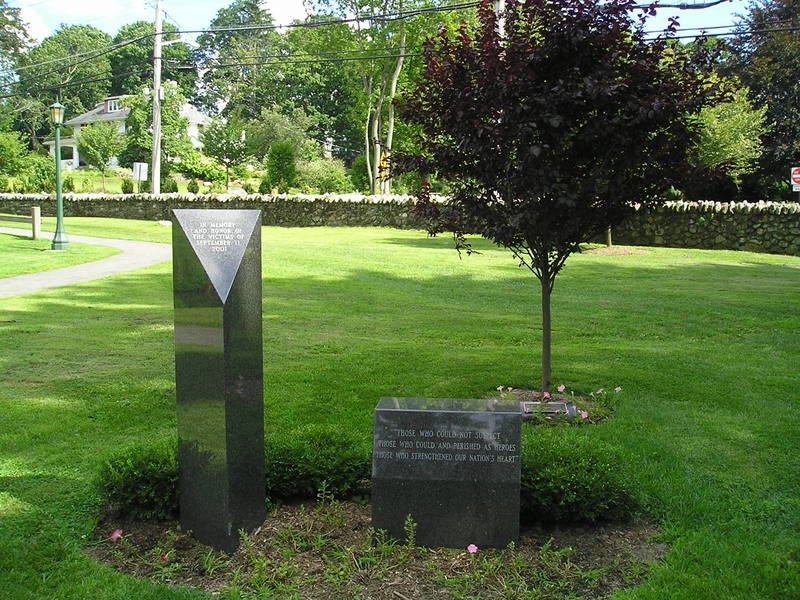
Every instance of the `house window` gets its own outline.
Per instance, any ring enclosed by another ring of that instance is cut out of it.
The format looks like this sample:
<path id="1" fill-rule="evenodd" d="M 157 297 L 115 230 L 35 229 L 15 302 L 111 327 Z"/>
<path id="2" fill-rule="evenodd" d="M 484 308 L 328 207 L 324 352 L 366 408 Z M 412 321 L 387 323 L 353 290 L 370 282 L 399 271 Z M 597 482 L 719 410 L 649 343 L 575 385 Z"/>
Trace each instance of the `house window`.
<path id="1" fill-rule="evenodd" d="M 115 112 L 120 110 L 117 99 L 109 99 L 107 102 L 107 112 Z"/>

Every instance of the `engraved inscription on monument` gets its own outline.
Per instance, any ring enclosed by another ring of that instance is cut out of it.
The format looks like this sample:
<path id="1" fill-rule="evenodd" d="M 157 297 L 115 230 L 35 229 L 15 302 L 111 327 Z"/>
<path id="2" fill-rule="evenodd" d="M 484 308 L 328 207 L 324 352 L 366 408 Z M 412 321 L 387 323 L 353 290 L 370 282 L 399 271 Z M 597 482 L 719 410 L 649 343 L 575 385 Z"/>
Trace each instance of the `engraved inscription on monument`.
<path id="1" fill-rule="evenodd" d="M 192 225 L 189 233 L 193 240 L 193 246 L 196 247 L 210 246 L 212 252 L 226 252 L 229 248 L 234 246 L 239 247 L 244 245 L 245 241 L 245 235 L 242 228 L 239 224 L 232 221 L 218 220 L 202 221 Z"/>
<path id="2" fill-rule="evenodd" d="M 375 412 L 372 491 L 373 527 L 386 530 L 392 537 L 404 538 L 404 521 L 409 514 L 417 524 L 417 543 L 426 546 L 466 547 L 470 543 L 486 547 L 504 547 L 518 537 L 519 518 L 520 444 L 520 418 L 518 405 L 500 406 L 486 400 L 382 398 Z"/>

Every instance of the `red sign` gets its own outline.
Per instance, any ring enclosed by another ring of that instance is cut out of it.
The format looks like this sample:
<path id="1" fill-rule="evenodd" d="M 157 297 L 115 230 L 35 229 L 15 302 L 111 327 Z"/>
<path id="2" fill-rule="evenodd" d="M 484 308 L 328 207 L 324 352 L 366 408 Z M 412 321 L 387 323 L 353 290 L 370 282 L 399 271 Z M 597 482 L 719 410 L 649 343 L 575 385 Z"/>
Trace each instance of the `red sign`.
<path id="1" fill-rule="evenodd" d="M 791 170 L 791 177 L 792 183 L 796 185 L 800 185 L 800 167 L 793 167 Z"/>

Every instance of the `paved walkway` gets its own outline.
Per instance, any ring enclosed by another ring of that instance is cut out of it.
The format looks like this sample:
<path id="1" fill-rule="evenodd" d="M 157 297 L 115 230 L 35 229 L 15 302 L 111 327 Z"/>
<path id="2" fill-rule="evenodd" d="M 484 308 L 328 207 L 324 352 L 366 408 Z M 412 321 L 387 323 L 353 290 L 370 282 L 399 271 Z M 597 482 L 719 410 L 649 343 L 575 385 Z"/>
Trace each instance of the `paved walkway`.
<path id="1" fill-rule="evenodd" d="M 171 259 L 171 248 L 169 244 L 69 235 L 68 240 L 72 242 L 101 245 L 117 248 L 123 252 L 111 257 L 77 265 L 46 271 L 5 278 L 0 278 L 0 298 L 14 296 L 93 280 L 119 273 L 131 271 Z M 0 233 L 14 234 L 30 237 L 30 229 L 17 229 L 0 227 Z"/>

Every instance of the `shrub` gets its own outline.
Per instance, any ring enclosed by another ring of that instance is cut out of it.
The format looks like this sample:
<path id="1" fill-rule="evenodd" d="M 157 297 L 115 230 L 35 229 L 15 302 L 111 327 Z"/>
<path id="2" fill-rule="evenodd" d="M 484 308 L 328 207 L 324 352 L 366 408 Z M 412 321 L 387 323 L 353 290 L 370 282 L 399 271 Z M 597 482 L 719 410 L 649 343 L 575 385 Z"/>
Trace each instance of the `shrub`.
<path id="1" fill-rule="evenodd" d="M 330 158 L 332 159 L 317 159 L 301 163 L 299 167 L 296 182 L 302 193 L 344 193 L 353 191 L 353 186 L 342 161 Z"/>
<path id="2" fill-rule="evenodd" d="M 359 481 L 370 478 L 371 466 L 371 440 L 331 425 L 312 424 L 295 431 L 275 433 L 266 436 L 266 492 L 272 499 L 314 498 L 324 480 L 328 488 L 334 496 L 347 496 L 355 490 Z"/>
<path id="3" fill-rule="evenodd" d="M 134 193 L 134 180 L 127 178 L 123 178 L 121 182 L 121 190 L 122 194 L 130 194 Z"/>
<path id="4" fill-rule="evenodd" d="M 194 178 L 193 178 L 188 182 L 187 187 L 187 191 L 188 193 L 197 194 L 199 191 L 199 185 L 196 179 Z"/>
<path id="5" fill-rule="evenodd" d="M 292 144 L 288 142 L 276 142 L 271 146 L 265 162 L 265 166 L 270 183 L 277 188 L 279 193 L 287 193 L 290 187 L 294 185 L 297 173 L 295 150 Z"/>
<path id="6" fill-rule="evenodd" d="M 243 184 L 242 188 L 245 192 L 249 194 L 251 194 L 255 193 L 255 187 L 251 182 L 247 181 Z"/>
<path id="7" fill-rule="evenodd" d="M 267 174 L 266 174 L 260 179 L 258 191 L 261 194 L 271 194 L 272 190 L 271 183 Z"/>
<path id="8" fill-rule="evenodd" d="M 13 192 L 13 185 L 11 179 L 3 175 L 0 175 L 0 193 L 6 193 Z"/>
<path id="9" fill-rule="evenodd" d="M 367 171 L 366 160 L 365 155 L 358 155 L 353 161 L 350 172 L 350 177 L 353 187 L 360 192 L 368 193 L 370 189 L 370 183 Z"/>
<path id="10" fill-rule="evenodd" d="M 203 154 L 196 150 L 194 150 L 181 157 L 180 163 L 176 165 L 178 171 L 188 177 L 215 182 L 221 182 L 225 181 L 225 170 L 224 166 L 214 159 Z"/>
<path id="11" fill-rule="evenodd" d="M 178 193 L 178 184 L 176 180 L 172 177 L 167 177 L 161 180 L 160 191 L 162 193 Z"/>
<path id="12" fill-rule="evenodd" d="M 522 444 L 521 513 L 525 519 L 541 522 L 593 522 L 603 520 L 618 520 L 628 518 L 637 510 L 638 506 L 625 482 L 623 463 L 619 455 L 608 445 L 590 436 L 585 428 L 550 428 L 538 427 L 535 432 L 525 436 Z"/>
<path id="13" fill-rule="evenodd" d="M 371 466 L 370 441 L 342 431 L 337 427 L 313 424 L 296 431 L 267 435 L 265 440 L 266 474 L 265 487 L 267 496 L 273 499 L 314 498 L 323 482 L 327 482 L 326 487 L 334 496 L 345 496 L 353 493 L 361 480 L 369 478 Z M 106 507 L 119 514 L 134 519 L 170 519 L 178 516 L 178 486 L 177 441 L 172 439 L 154 444 L 138 444 L 122 450 L 102 464 L 97 483 L 98 494 Z"/>
<path id="14" fill-rule="evenodd" d="M 590 522 L 625 519 L 638 511 L 638 505 L 625 483 L 623 463 L 614 449 L 587 434 L 587 428 L 550 428 L 538 427 L 534 434 L 524 436 L 522 447 L 521 510 L 523 519 L 544 522 Z M 266 470 L 265 487 L 268 498 L 284 500 L 315 497 L 323 482 L 334 496 L 345 497 L 358 491 L 360 482 L 371 477 L 371 439 L 332 425 L 310 424 L 299 429 L 267 434 L 265 441 Z M 165 519 L 177 517 L 178 509 L 176 442 L 173 438 L 164 442 L 129 447 L 105 462 L 100 472 L 98 486 L 100 497 L 113 510 L 134 519 Z"/>
<path id="15" fill-rule="evenodd" d="M 102 465 L 98 479 L 98 492 L 105 504 L 113 511 L 134 519 L 172 519 L 178 515 L 178 494 L 177 443 L 174 437 L 162 442 L 156 443 L 139 444 L 128 448 L 108 460 Z"/>
<path id="16" fill-rule="evenodd" d="M 47 192 L 51 193 L 55 191 L 55 165 L 54 161 L 51 157 L 33 153 L 29 153 L 24 159 L 22 168 L 19 176 L 20 186 L 24 192 L 36 193 L 41 192 Z"/>

